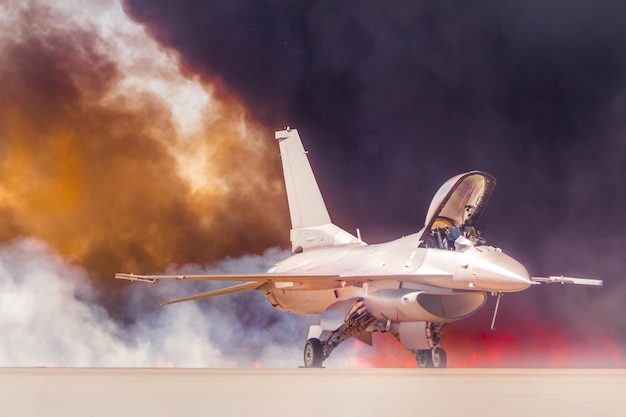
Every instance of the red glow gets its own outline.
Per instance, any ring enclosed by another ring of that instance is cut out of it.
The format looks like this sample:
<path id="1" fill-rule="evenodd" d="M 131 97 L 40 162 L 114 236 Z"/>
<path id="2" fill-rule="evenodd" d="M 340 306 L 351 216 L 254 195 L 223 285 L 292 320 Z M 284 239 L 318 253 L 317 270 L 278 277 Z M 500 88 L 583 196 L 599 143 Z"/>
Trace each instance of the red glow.
<path id="1" fill-rule="evenodd" d="M 503 367 L 536 368 L 585 368 L 594 367 L 609 368 L 622 367 L 626 365 L 623 354 L 612 337 L 606 336 L 599 339 L 588 333 L 586 327 L 568 328 L 566 323 L 546 323 L 535 311 L 530 310 L 522 312 L 515 318 L 503 316 L 495 331 L 490 331 L 485 320 L 488 314 L 483 313 L 473 318 L 452 324 L 445 329 L 446 335 L 442 343 L 448 354 L 448 367 L 469 368 L 482 367 L 486 368 Z"/>
<path id="2" fill-rule="evenodd" d="M 473 317 L 448 325 L 444 330 L 445 335 L 442 341 L 442 347 L 447 351 L 447 366 L 452 368 L 618 368 L 626 366 L 626 361 L 614 338 L 607 335 L 598 339 L 584 333 L 585 329 L 567 329 L 562 325 L 547 323 L 531 311 L 521 313 L 515 318 L 501 316 L 496 331 L 489 330 L 489 311 L 484 311 Z M 375 334 L 373 348 L 357 341 L 352 345 L 350 355 L 354 359 L 349 366 L 365 368 L 415 368 L 416 364 L 413 354 L 404 349 L 401 343 L 389 334 Z"/>

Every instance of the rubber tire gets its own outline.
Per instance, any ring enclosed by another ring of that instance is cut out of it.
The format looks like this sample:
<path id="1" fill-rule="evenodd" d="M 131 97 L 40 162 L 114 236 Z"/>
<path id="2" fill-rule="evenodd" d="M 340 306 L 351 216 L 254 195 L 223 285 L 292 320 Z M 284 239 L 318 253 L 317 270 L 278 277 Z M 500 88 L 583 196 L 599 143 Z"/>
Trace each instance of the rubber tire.
<path id="1" fill-rule="evenodd" d="M 415 355 L 418 368 L 432 368 L 433 366 L 431 350 L 418 350 L 416 354 Z"/>
<path id="2" fill-rule="evenodd" d="M 439 347 L 435 347 L 432 351 L 432 367 L 437 368 L 446 368 L 447 362 L 447 355 L 444 349 L 443 349 Z"/>
<path id="3" fill-rule="evenodd" d="M 307 340 L 304 350 L 304 364 L 306 368 L 320 368 L 324 360 L 324 354 L 322 344 L 320 340 L 316 338 L 312 338 Z"/>

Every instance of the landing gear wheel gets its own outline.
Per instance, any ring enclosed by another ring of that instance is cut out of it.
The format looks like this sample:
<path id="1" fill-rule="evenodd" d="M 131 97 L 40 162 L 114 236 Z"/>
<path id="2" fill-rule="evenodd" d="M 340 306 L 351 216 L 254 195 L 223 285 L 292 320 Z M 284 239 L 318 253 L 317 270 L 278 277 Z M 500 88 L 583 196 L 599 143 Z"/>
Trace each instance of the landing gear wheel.
<path id="1" fill-rule="evenodd" d="M 310 368 L 320 368 L 324 359 L 324 354 L 322 344 L 320 340 L 316 338 L 312 338 L 307 340 L 304 350 L 304 363 L 305 367 Z"/>
<path id="2" fill-rule="evenodd" d="M 431 350 L 427 349 L 429 350 L 418 350 L 415 354 L 416 359 L 418 367 L 419 368 L 432 368 L 433 364 Z"/>
<path id="3" fill-rule="evenodd" d="M 437 368 L 446 368 L 447 362 L 447 356 L 445 350 L 439 347 L 436 347 L 432 349 L 432 367 Z"/>

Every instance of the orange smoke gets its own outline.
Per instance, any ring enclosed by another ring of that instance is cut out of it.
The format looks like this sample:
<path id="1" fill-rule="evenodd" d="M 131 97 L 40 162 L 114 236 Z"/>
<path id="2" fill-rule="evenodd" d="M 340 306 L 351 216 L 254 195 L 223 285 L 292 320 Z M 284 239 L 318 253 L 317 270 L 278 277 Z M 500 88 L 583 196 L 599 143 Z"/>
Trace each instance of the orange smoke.
<path id="1" fill-rule="evenodd" d="M 124 37 L 117 44 L 67 18 L 60 27 L 53 25 L 54 15 L 32 5 L 13 13 L 8 31 L 17 35 L 3 38 L 0 72 L 0 241 L 7 241 L 23 234 L 40 238 L 74 261 L 110 280 L 114 271 L 161 271 L 171 264 L 206 263 L 244 252 L 260 252 L 270 246 L 286 243 L 287 212 L 277 149 L 270 131 L 249 118 L 239 101 L 196 77 L 180 74 L 172 57 L 149 42 L 140 30 L 125 28 Z M 133 66 L 119 58 L 123 50 L 132 55 L 153 50 L 154 62 L 147 56 Z M 179 86 L 190 94 L 167 98 Z M 167 87 L 151 87 L 160 75 Z M 143 72 L 153 77 L 142 83 Z"/>

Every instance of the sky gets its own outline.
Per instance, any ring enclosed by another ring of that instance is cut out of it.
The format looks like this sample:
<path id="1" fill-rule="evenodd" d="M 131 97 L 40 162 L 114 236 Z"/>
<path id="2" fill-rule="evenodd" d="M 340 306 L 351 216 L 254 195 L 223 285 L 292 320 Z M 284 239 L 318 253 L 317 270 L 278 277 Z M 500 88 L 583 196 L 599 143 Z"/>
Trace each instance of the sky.
<path id="1" fill-rule="evenodd" d="M 490 173 L 499 181 L 478 226 L 486 240 L 524 263 L 533 275 L 564 275 L 603 278 L 604 289 L 547 285 L 503 297 L 495 333 L 488 331 L 494 299 L 476 316 L 449 326 L 443 344 L 457 359 L 456 366 L 624 366 L 626 324 L 623 315 L 626 189 L 626 37 L 622 2 L 508 1 L 461 2 L 205 1 L 10 1 L 0 2 L 0 23 L 9 29 L 0 34 L 0 256 L 5 271 L 0 309 L 18 341 L 24 333 L 47 334 L 29 350 L 16 351 L 17 341 L 0 350 L 0 364 L 55 364 L 47 347 L 61 344 L 59 332 L 44 332 L 35 307 L 51 296 L 50 314 L 57 312 L 69 328 L 95 327 L 122 353 L 97 363 L 87 353 L 83 362 L 72 362 L 82 354 L 68 355 L 62 364 L 172 364 L 176 366 L 285 366 L 283 348 L 300 360 L 300 319 L 276 312 L 257 294 L 159 308 L 159 302 L 193 293 L 195 287 L 142 287 L 112 281 L 113 272 L 182 270 L 223 271 L 224 265 L 236 265 L 237 271 L 261 270 L 287 254 L 289 221 L 274 131 L 289 126 L 298 128 L 334 223 L 349 231 L 359 228 L 365 242 L 378 243 L 420 230 L 432 195 L 446 179 L 473 168 Z M 353 343 L 334 352 L 346 366 L 403 365 L 384 361 L 401 355 L 393 341 L 382 340 L 372 352 Z M 176 352 L 172 327 L 179 327 L 199 348 L 193 362 Z M 197 328 L 178 317 L 197 316 Z M 351 351 L 358 351 L 362 362 L 350 362 Z M 232 350 L 234 339 L 250 347 Z M 30 307 L 32 320 L 18 319 Z M 37 280 L 51 283 L 43 294 Z M 75 306 L 76 310 L 61 312 L 59 306 Z"/>

